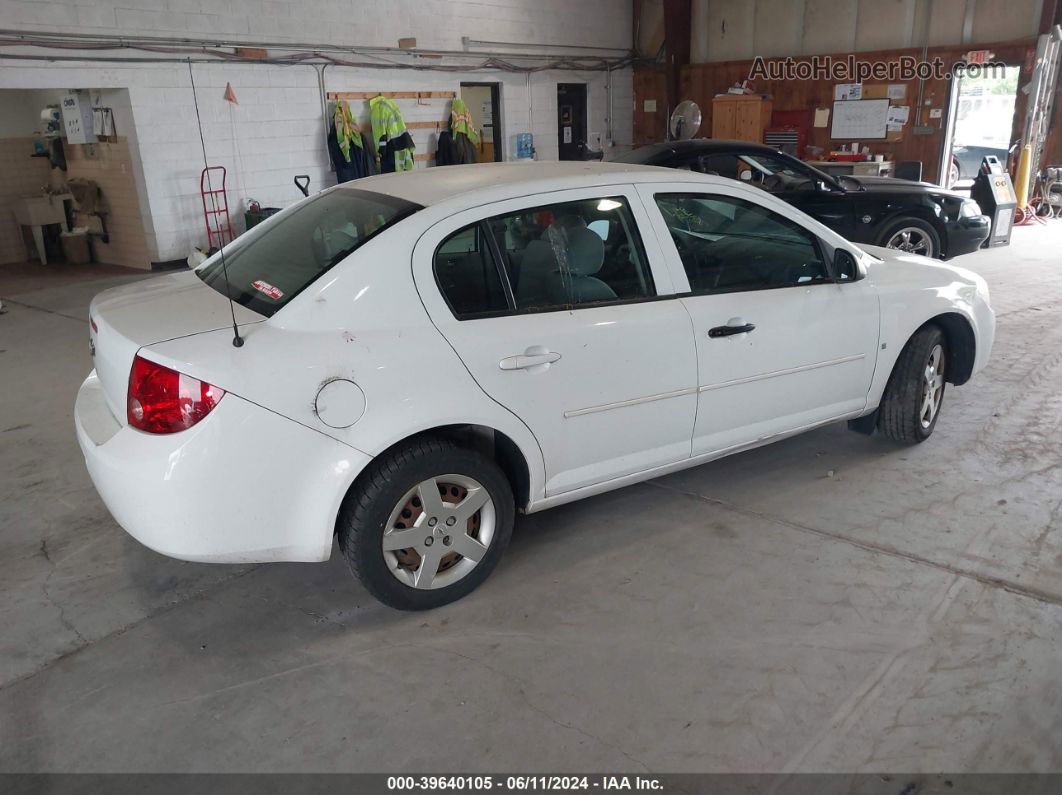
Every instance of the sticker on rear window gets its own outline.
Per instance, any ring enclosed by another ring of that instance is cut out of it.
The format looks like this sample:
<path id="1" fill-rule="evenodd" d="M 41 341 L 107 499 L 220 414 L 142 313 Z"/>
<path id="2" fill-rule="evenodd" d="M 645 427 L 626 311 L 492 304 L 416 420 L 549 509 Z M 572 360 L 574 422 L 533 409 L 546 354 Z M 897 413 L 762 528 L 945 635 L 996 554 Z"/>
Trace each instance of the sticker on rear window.
<path id="1" fill-rule="evenodd" d="M 252 282 L 251 286 L 268 297 L 274 300 L 280 299 L 284 294 L 280 289 L 262 280 L 256 280 Z"/>

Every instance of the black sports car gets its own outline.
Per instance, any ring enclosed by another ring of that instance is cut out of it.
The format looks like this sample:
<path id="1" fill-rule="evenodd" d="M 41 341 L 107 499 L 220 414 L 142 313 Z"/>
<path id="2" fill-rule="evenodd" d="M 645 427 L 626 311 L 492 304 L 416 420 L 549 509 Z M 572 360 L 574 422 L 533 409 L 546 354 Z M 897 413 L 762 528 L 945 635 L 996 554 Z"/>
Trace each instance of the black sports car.
<path id="1" fill-rule="evenodd" d="M 989 234 L 990 222 L 971 198 L 929 183 L 882 177 L 830 176 L 791 156 L 766 145 L 737 141 L 698 139 L 655 144 L 636 149 L 617 158 L 619 162 L 680 168 L 749 182 L 780 197 L 852 241 L 889 247 L 937 258 L 946 259 L 977 250 Z"/>

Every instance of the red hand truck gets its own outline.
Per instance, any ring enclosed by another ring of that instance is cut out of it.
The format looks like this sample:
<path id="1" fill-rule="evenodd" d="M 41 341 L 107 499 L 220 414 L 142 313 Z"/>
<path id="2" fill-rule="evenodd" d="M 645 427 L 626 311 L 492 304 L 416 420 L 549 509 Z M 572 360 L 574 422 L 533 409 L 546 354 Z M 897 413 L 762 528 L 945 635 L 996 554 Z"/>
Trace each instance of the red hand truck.
<path id="1" fill-rule="evenodd" d="M 219 248 L 234 239 L 227 201 L 226 186 L 226 169 L 221 166 L 205 167 L 201 174 L 200 187 L 208 238 L 208 249 Z M 220 178 L 220 188 L 214 187 Z"/>

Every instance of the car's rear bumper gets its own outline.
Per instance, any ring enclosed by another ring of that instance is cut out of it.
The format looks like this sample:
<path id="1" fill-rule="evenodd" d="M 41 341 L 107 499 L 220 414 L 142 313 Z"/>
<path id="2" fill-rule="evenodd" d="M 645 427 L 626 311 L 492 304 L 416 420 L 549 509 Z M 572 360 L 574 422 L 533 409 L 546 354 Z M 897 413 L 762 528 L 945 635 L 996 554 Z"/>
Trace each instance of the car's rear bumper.
<path id="1" fill-rule="evenodd" d="M 322 561 L 330 556 L 335 518 L 348 486 L 371 458 L 327 436 L 228 393 L 211 413 L 192 429 L 165 435 L 147 434 L 118 423 L 107 406 L 99 379 L 93 371 L 80 387 L 75 407 L 76 433 L 93 483 L 116 521 L 137 540 L 160 553 L 183 560 L 211 562 Z"/>
<path id="2" fill-rule="evenodd" d="M 989 235 L 991 223 L 989 218 L 983 215 L 968 217 L 963 217 L 948 223 L 947 228 L 946 259 L 951 259 L 958 256 L 976 251 Z"/>

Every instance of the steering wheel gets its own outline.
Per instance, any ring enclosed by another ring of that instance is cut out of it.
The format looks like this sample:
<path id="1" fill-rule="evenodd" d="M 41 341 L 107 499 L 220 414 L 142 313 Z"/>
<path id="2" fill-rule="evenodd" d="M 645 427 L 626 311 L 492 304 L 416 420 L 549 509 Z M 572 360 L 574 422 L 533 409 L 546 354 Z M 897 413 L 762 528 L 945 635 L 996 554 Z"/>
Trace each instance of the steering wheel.
<path id="1" fill-rule="evenodd" d="M 762 179 L 762 187 L 770 192 L 779 192 L 787 189 L 785 181 L 778 174 L 772 174 Z"/>

